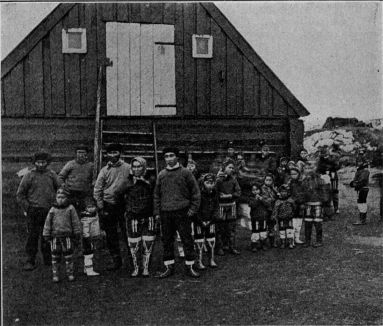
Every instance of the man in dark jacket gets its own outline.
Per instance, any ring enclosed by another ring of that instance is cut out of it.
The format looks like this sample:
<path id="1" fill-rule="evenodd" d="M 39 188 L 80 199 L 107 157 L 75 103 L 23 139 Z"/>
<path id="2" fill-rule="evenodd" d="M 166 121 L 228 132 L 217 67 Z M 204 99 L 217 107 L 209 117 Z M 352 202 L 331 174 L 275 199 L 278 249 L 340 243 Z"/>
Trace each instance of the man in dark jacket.
<path id="1" fill-rule="evenodd" d="M 198 211 L 200 204 L 201 197 L 199 188 L 196 180 L 191 172 L 180 165 L 178 161 L 179 157 L 179 149 L 170 147 L 163 150 L 166 166 L 159 174 L 157 180 L 154 193 L 154 215 L 157 220 L 161 219 L 162 233 L 162 238 L 164 249 L 164 262 L 166 270 L 158 276 L 161 278 L 165 278 L 174 274 L 174 243 L 177 230 L 184 246 L 186 270 L 187 275 L 194 277 L 199 277 L 199 275 L 193 268 L 195 253 L 191 229 L 192 218 Z"/>

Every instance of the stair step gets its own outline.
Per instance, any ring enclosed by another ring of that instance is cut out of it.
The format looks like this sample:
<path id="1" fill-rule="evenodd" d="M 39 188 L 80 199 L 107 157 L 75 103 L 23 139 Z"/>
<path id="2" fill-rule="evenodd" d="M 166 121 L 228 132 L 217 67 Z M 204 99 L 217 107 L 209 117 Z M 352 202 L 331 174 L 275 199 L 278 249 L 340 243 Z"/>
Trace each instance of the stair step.
<path id="1" fill-rule="evenodd" d="M 107 130 L 103 130 L 102 133 L 104 134 L 108 134 L 125 135 L 144 135 L 153 136 L 153 133 L 149 132 L 130 131 L 119 131 Z"/>

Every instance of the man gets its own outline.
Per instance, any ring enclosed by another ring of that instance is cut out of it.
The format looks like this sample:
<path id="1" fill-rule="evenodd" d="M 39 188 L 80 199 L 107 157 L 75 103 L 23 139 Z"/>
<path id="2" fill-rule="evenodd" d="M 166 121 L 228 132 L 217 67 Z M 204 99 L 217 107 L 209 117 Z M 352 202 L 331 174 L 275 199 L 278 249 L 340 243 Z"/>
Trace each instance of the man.
<path id="1" fill-rule="evenodd" d="M 154 214 L 157 220 L 161 219 L 162 233 L 162 238 L 164 249 L 164 255 L 163 259 L 166 268 L 164 272 L 159 275 L 160 278 L 165 278 L 174 274 L 174 243 L 177 230 L 184 246 L 186 270 L 187 275 L 194 277 L 200 276 L 193 268 L 195 253 L 191 227 L 192 218 L 197 212 L 199 208 L 201 197 L 199 188 L 196 180 L 191 172 L 179 164 L 179 149 L 168 147 L 163 150 L 166 167 L 159 173 L 156 184 L 154 194 Z"/>
<path id="2" fill-rule="evenodd" d="M 334 212 L 335 214 L 339 214 L 339 196 L 338 181 L 339 183 L 338 175 L 338 171 L 340 168 L 340 160 L 341 156 L 339 144 L 335 143 L 334 142 L 332 146 L 330 149 L 329 155 L 330 167 L 329 171 L 331 183 L 331 197 L 333 204 Z"/>
<path id="3" fill-rule="evenodd" d="M 269 146 L 265 144 L 264 144 L 261 149 L 261 157 L 257 160 L 257 164 L 259 167 L 261 171 L 263 177 L 267 175 L 266 174 L 270 173 L 274 175 L 275 176 L 276 175 L 277 165 L 276 159 L 271 155 Z"/>
<path id="4" fill-rule="evenodd" d="M 91 196 L 92 191 L 93 173 L 93 163 L 88 161 L 88 150 L 87 146 L 82 144 L 76 147 L 76 158 L 66 163 L 62 170 L 60 172 L 58 176 L 60 180 L 65 186 L 69 193 L 70 202 L 76 209 L 78 214 L 85 209 L 85 198 Z"/>
<path id="5" fill-rule="evenodd" d="M 49 243 L 43 239 L 42 233 L 45 221 L 50 208 L 55 202 L 55 198 L 56 192 L 59 187 L 59 180 L 55 172 L 47 168 L 51 160 L 50 154 L 44 152 L 39 152 L 34 154 L 34 163 L 35 167 L 23 177 L 16 194 L 17 199 L 23 210 L 24 214 L 28 220 L 28 238 L 26 246 L 26 253 L 28 258 L 22 270 L 30 271 L 36 268 L 36 255 L 38 251 L 38 247 L 39 237 L 41 240 L 40 246 L 45 265 L 51 265 L 51 255 Z"/>
<path id="6" fill-rule="evenodd" d="M 113 263 L 107 267 L 107 270 L 118 270 L 122 265 L 122 260 L 120 250 L 117 226 L 119 225 L 125 241 L 127 244 L 124 221 L 123 217 L 124 213 L 124 207 L 122 197 L 121 199 L 123 185 L 130 173 L 130 165 L 120 159 L 122 148 L 121 144 L 110 144 L 107 148 L 108 163 L 100 171 L 96 181 L 93 194 L 96 201 L 99 212 L 100 223 L 106 234 L 107 247 L 113 259 Z"/>

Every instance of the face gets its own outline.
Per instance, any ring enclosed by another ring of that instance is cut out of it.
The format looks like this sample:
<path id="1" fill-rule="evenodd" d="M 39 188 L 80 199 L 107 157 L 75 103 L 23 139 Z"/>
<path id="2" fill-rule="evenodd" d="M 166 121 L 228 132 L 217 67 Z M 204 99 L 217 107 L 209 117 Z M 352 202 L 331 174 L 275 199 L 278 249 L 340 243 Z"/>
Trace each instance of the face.
<path id="1" fill-rule="evenodd" d="M 120 158 L 120 152 L 118 151 L 111 151 L 107 153 L 108 159 L 113 163 L 117 163 Z"/>
<path id="2" fill-rule="evenodd" d="M 195 171 L 196 167 L 196 165 L 192 163 L 188 163 L 187 165 L 187 169 L 191 171 L 191 172 Z"/>
<path id="3" fill-rule="evenodd" d="M 290 163 L 289 165 L 288 163 L 288 167 L 290 170 L 293 166 L 294 167 L 295 164 L 294 163 Z"/>
<path id="4" fill-rule="evenodd" d="M 47 168 L 48 164 L 49 163 L 45 160 L 36 160 L 34 164 L 37 170 L 39 171 L 43 171 Z"/>
<path id="5" fill-rule="evenodd" d="M 64 194 L 57 194 L 56 197 L 57 204 L 60 206 L 64 205 L 67 201 L 68 199 L 66 195 Z"/>
<path id="6" fill-rule="evenodd" d="M 280 164 L 281 166 L 285 166 L 289 163 L 285 160 L 282 160 Z"/>
<path id="7" fill-rule="evenodd" d="M 261 150 L 263 156 L 267 156 L 269 153 L 269 148 L 267 147 L 263 147 Z"/>
<path id="8" fill-rule="evenodd" d="M 255 186 L 253 186 L 252 189 L 252 193 L 255 195 L 260 195 L 260 191 L 259 187 Z"/>
<path id="9" fill-rule="evenodd" d="M 234 148 L 228 148 L 227 152 L 229 157 L 230 157 L 234 156 L 235 152 Z"/>
<path id="10" fill-rule="evenodd" d="M 286 198 L 288 197 L 288 192 L 285 190 L 281 191 L 280 194 L 281 198 L 285 199 Z"/>
<path id="11" fill-rule="evenodd" d="M 204 182 L 204 187 L 209 191 L 211 191 L 214 187 L 215 183 L 213 181 L 209 180 L 205 181 Z"/>
<path id="12" fill-rule="evenodd" d="M 77 161 L 82 162 L 86 162 L 88 157 L 88 155 L 87 151 L 83 150 L 78 150 L 77 149 L 76 154 Z"/>
<path id="13" fill-rule="evenodd" d="M 86 211 L 90 213 L 94 214 L 97 210 L 96 206 L 92 205 L 89 205 L 86 207 Z"/>
<path id="14" fill-rule="evenodd" d="M 314 170 L 314 166 L 309 164 L 306 164 L 304 167 L 304 174 L 307 174 L 305 175 L 312 173 Z"/>
<path id="15" fill-rule="evenodd" d="M 264 182 L 266 186 L 272 186 L 273 184 L 273 178 L 269 176 L 266 177 Z"/>
<path id="16" fill-rule="evenodd" d="M 229 176 L 233 174 L 234 170 L 234 165 L 232 164 L 230 164 L 226 166 L 224 172 L 225 174 L 229 175 Z"/>
<path id="17" fill-rule="evenodd" d="M 300 154 L 301 158 L 306 159 L 308 155 L 307 151 L 303 150 L 300 152 Z"/>
<path id="18" fill-rule="evenodd" d="M 135 177 L 139 177 L 143 175 L 144 169 L 143 165 L 139 162 L 137 161 L 133 161 L 132 166 L 132 170 L 133 174 Z"/>
<path id="19" fill-rule="evenodd" d="M 290 173 L 290 175 L 293 180 L 297 180 L 299 177 L 299 173 L 297 171 L 293 170 L 291 170 Z"/>
<path id="20" fill-rule="evenodd" d="M 175 153 L 169 152 L 170 153 L 165 153 L 164 158 L 167 165 L 171 167 L 175 166 L 177 164 L 178 160 L 177 155 L 176 157 Z"/>

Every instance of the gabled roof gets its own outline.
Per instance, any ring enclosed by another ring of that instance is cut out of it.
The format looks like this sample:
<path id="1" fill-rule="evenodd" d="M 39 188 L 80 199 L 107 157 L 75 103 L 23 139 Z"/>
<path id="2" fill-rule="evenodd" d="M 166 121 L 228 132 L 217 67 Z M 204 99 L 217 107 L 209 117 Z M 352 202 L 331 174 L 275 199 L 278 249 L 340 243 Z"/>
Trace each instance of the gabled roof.
<path id="1" fill-rule="evenodd" d="M 300 117 L 310 115 L 306 109 L 273 72 L 257 54 L 251 46 L 223 14 L 213 3 L 205 2 L 200 3 L 226 34 L 229 39 L 238 47 L 243 54 L 256 68 L 265 78 L 279 93 L 296 112 Z M 42 22 L 25 37 L 13 51 L 11 51 L 1 63 L 1 76 L 2 78 L 27 55 L 42 38 L 46 36 L 49 32 L 77 3 L 62 3 L 55 8 Z"/>

